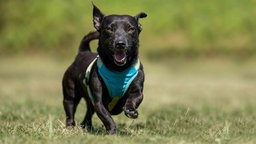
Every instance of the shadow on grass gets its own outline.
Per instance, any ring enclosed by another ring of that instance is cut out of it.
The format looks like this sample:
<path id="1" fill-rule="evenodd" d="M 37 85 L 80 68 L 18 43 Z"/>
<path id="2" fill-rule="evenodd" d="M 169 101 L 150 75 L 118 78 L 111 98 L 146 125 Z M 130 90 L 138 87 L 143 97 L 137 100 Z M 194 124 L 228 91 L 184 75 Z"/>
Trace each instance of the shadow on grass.
<path id="1" fill-rule="evenodd" d="M 145 123 L 138 123 L 130 125 L 128 125 L 125 123 L 120 123 L 116 122 L 117 126 L 117 135 L 122 136 L 133 136 L 138 134 L 140 130 L 144 131 L 146 126 Z M 101 126 L 97 125 L 91 130 L 85 130 L 84 128 L 84 132 L 89 133 L 93 135 L 108 135 L 106 131 L 104 126 L 102 124 Z"/>

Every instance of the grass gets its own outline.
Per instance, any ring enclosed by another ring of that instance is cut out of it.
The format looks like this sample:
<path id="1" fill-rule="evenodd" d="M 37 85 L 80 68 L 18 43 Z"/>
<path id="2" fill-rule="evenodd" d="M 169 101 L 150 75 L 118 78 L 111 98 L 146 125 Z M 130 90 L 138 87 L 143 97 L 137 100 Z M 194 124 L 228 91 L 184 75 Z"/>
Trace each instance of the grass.
<path id="1" fill-rule="evenodd" d="M 61 78 L 64 71 L 72 60 L 47 57 L 43 56 L 35 57 L 25 57 L 19 56 L 10 58 L 1 58 L 0 80 L 0 143 L 104 143 L 115 144 L 122 143 L 171 143 L 255 143 L 256 125 L 255 119 L 256 115 L 255 109 L 256 75 L 255 61 L 251 60 L 241 61 L 222 59 L 175 59 L 159 63 L 144 60 L 144 64 L 146 73 L 145 92 L 145 98 L 139 110 L 140 114 L 139 118 L 135 120 L 128 119 L 123 114 L 114 117 L 118 127 L 119 133 L 115 136 L 106 135 L 102 124 L 96 115 L 92 118 L 95 129 L 92 133 L 88 133 L 77 127 L 73 129 L 66 129 L 64 124 L 65 120 L 64 111 L 62 105 Z M 78 108 L 76 119 L 77 123 L 81 122 L 85 112 L 85 103 L 83 100 Z"/>

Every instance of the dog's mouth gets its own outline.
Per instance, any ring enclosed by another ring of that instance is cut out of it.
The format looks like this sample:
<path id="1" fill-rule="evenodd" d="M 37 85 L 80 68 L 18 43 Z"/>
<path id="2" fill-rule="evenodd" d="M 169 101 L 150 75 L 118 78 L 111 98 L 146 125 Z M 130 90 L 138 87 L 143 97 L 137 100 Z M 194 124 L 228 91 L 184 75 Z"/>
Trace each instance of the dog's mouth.
<path id="1" fill-rule="evenodd" d="M 122 66 L 126 64 L 127 56 L 127 50 L 125 49 L 120 49 L 122 50 L 119 49 L 114 51 L 114 56 L 113 54 L 115 64 L 119 66 Z"/>

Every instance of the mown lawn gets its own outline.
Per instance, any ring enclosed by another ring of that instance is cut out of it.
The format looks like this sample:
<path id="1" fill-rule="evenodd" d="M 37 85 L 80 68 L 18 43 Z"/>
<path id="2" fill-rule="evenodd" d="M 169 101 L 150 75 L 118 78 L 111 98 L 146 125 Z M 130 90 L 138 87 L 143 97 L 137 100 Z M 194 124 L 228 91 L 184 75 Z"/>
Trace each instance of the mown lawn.
<path id="1" fill-rule="evenodd" d="M 236 60 L 230 60 L 222 58 L 206 59 L 177 59 L 162 61 L 160 62 L 144 60 L 144 65 L 146 74 L 145 91 L 145 98 L 139 110 L 140 114 L 139 118 L 135 120 L 128 119 L 123 114 L 114 117 L 117 124 L 119 132 L 116 136 L 106 136 L 103 126 L 95 114 L 93 121 L 95 129 L 92 133 L 85 132 L 78 127 L 71 129 L 66 129 L 64 125 L 65 121 L 64 111 L 62 105 L 61 79 L 63 73 L 68 65 L 72 62 L 72 58 L 68 59 L 53 58 L 44 56 L 35 56 L 29 57 L 19 56 L 17 57 L 10 57 L 0 58 L 0 143 L 58 143 L 62 144 L 69 143 L 100 143 L 104 144 L 149 143 L 245 143 L 256 143 L 256 110 L 256 102 L 255 98 L 256 90 L 256 74 L 255 59 L 242 61 Z M 78 124 L 81 121 L 85 112 L 85 104 L 83 100 L 79 106 L 76 118 Z"/>

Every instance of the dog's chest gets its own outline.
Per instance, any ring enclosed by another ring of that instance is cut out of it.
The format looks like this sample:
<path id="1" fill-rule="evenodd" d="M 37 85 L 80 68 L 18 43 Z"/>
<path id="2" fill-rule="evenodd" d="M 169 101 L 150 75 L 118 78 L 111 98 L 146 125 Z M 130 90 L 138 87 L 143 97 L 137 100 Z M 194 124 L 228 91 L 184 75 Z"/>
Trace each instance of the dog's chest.
<path id="1" fill-rule="evenodd" d="M 137 64 L 132 65 L 125 70 L 121 72 L 113 71 L 109 70 L 102 62 L 100 58 L 97 61 L 98 72 L 100 76 L 103 80 L 108 90 L 109 95 L 111 98 L 115 98 L 117 97 L 121 98 L 125 93 L 129 87 L 131 83 L 137 75 L 138 73 L 139 66 L 139 62 L 135 63 Z"/>
<path id="2" fill-rule="evenodd" d="M 101 59 L 98 56 L 90 65 L 87 69 L 85 79 L 85 84 L 88 84 L 90 77 L 90 73 L 92 66 L 96 62 L 97 67 L 99 75 L 102 79 L 107 88 L 109 96 L 110 96 L 112 100 L 109 104 L 108 107 L 110 111 L 114 108 L 120 98 L 122 98 L 128 89 L 130 85 L 135 78 L 137 76 L 140 65 L 139 59 L 135 64 L 134 64 L 125 70 L 121 72 L 113 71 L 109 70 L 103 63 Z M 94 95 L 93 97 L 91 90 L 89 86 L 87 86 L 89 96 L 91 99 L 93 104 Z"/>

